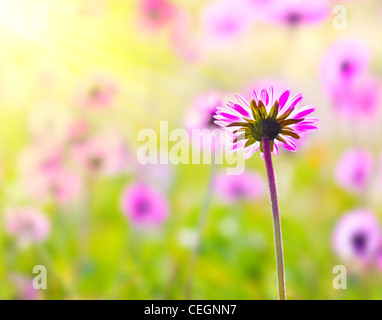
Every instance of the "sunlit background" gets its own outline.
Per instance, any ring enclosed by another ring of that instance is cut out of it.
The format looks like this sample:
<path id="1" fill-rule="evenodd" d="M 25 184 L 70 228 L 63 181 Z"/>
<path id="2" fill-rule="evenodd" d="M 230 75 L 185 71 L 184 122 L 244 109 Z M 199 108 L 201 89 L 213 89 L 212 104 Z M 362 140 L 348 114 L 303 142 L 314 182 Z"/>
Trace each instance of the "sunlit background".
<path id="1" fill-rule="evenodd" d="M 160 121 L 168 121 L 169 130 L 201 128 L 213 122 L 195 123 L 193 116 L 207 112 L 239 93 L 248 99 L 252 91 L 273 86 L 278 93 L 289 87 L 294 95 L 302 91 L 305 105 L 315 105 L 320 129 L 301 140 L 296 153 L 283 150 L 274 159 L 283 233 L 288 299 L 382 299 L 382 147 L 381 143 L 382 3 L 375 0 L 342 1 L 304 0 L 0 0 L 0 215 L 0 299 L 277 299 L 277 291 L 272 222 L 264 165 L 259 152 L 247 160 L 245 174 L 233 177 L 225 175 L 225 165 L 172 164 L 144 165 L 137 160 L 137 151 L 142 144 L 136 140 L 140 129 L 152 128 L 159 133 Z M 47 269 L 47 289 L 33 289 L 33 269 L 38 264 Z M 335 289 L 333 267 L 343 264 L 347 269 L 345 290 Z M 158 144 L 158 154 L 169 152 Z"/>

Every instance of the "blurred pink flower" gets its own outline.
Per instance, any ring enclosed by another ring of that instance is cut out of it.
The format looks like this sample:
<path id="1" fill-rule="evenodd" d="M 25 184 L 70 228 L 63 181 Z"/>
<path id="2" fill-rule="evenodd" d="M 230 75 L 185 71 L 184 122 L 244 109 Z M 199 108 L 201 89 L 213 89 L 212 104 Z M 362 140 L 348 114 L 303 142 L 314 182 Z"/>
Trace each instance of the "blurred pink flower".
<path id="1" fill-rule="evenodd" d="M 27 276 L 16 274 L 12 274 L 10 278 L 15 283 L 16 291 L 16 299 L 19 300 L 39 300 L 42 298 L 39 290 L 34 289 L 33 284 L 33 278 Z"/>
<path id="2" fill-rule="evenodd" d="M 143 26 L 146 30 L 151 31 L 155 31 L 166 25 L 171 22 L 172 22 L 177 12 L 175 5 L 171 1 L 163 0 L 141 0 L 139 6 L 140 19 Z"/>
<path id="3" fill-rule="evenodd" d="M 338 87 L 333 93 L 332 100 L 335 107 L 339 113 L 349 119 L 360 121 L 364 120 L 377 121 L 377 116 L 380 111 L 381 91 L 381 83 L 377 78 L 369 77 L 363 77 L 356 80 L 352 84 L 347 87 Z"/>
<path id="4" fill-rule="evenodd" d="M 196 137 L 192 142 L 196 145 L 201 146 L 201 149 L 208 149 L 215 150 L 222 145 L 222 140 L 221 131 L 214 121 L 214 116 L 216 115 L 217 107 L 223 105 L 223 94 L 217 91 L 211 91 L 196 98 L 194 102 L 185 113 L 184 124 L 186 128 L 190 133 L 194 129 L 203 130 L 208 129 L 212 134 L 203 134 L 200 140 L 196 140 Z"/>
<path id="5" fill-rule="evenodd" d="M 345 214 L 340 220 L 335 227 L 332 240 L 334 249 L 338 256 L 345 260 L 352 261 L 360 261 L 364 267 L 375 261 L 377 251 L 380 246 L 382 237 L 379 224 L 373 213 L 365 210 L 355 210 Z"/>
<path id="6" fill-rule="evenodd" d="M 104 132 L 96 136 L 94 136 L 84 141 L 78 143 L 72 146 L 71 153 L 72 160 L 81 169 L 83 173 L 88 173 L 92 174 L 99 173 L 111 176 L 118 174 L 124 171 L 129 160 L 129 156 L 127 148 L 123 139 L 118 133 L 112 132 Z"/>
<path id="7" fill-rule="evenodd" d="M 200 42 L 198 38 L 192 33 L 191 26 L 191 19 L 190 15 L 187 11 L 183 10 L 179 10 L 172 27 L 171 35 L 171 42 L 175 53 L 186 60 L 190 62 L 195 62 L 199 60 L 200 56 Z"/>
<path id="8" fill-rule="evenodd" d="M 266 20 L 267 18 L 271 21 L 293 27 L 305 24 L 314 24 L 323 22 L 330 14 L 330 7 L 327 0 L 316 0 L 312 1 L 300 0 L 275 0 L 269 2 L 264 13 Z M 257 0 L 258 3 L 265 2 Z"/>
<path id="9" fill-rule="evenodd" d="M 108 107 L 112 105 L 116 92 L 116 85 L 114 81 L 107 76 L 98 74 L 93 76 L 89 79 L 85 79 L 79 86 L 78 90 L 76 94 L 76 103 L 81 107 L 93 109 Z"/>
<path id="10" fill-rule="evenodd" d="M 73 200 L 80 192 L 82 188 L 82 182 L 79 176 L 65 168 L 64 163 L 64 156 L 62 146 L 42 143 L 38 143 L 30 146 L 24 150 L 20 157 L 20 173 L 27 192 L 33 198 L 40 201 L 53 200 L 60 204 L 64 204 Z"/>
<path id="11" fill-rule="evenodd" d="M 48 173 L 53 172 L 61 168 L 63 164 L 63 151 L 60 145 L 47 143 L 38 142 L 40 143 L 35 143 L 29 146 L 22 151 L 19 158 L 19 167 L 20 173 L 22 177 L 25 181 L 33 182 L 33 177 L 40 175 L 44 175 Z"/>
<path id="12" fill-rule="evenodd" d="M 70 143 L 74 143 L 74 144 L 83 142 L 88 136 L 90 131 L 89 125 L 87 121 L 85 120 L 78 120 L 70 124 L 68 131 L 68 140 Z"/>
<path id="13" fill-rule="evenodd" d="M 332 46 L 324 56 L 321 66 L 321 76 L 324 87 L 330 96 L 334 96 L 338 93 L 339 89 L 344 89 L 345 91 L 359 78 L 364 75 L 368 67 L 370 59 L 370 53 L 368 47 L 362 42 L 358 40 L 348 39 L 341 39 Z"/>
<path id="14" fill-rule="evenodd" d="M 253 201 L 260 198 L 264 195 L 265 188 L 265 184 L 263 178 L 258 174 L 254 172 L 249 171 L 245 171 L 242 175 L 228 175 L 224 172 L 221 172 L 215 176 L 213 186 L 216 193 L 219 197 L 224 203 L 232 204 L 236 202 L 243 201 Z"/>
<path id="15" fill-rule="evenodd" d="M 141 183 L 135 183 L 130 185 L 123 191 L 121 205 L 123 213 L 128 217 L 133 225 L 140 226 L 157 226 L 163 223 L 167 218 L 169 211 L 169 206 L 166 197 L 161 193 L 148 185 Z"/>
<path id="16" fill-rule="evenodd" d="M 215 0 L 215 1 L 208 3 L 204 8 L 201 14 L 201 21 L 202 29 L 208 41 L 215 40 L 230 40 L 240 35 L 249 28 L 253 20 L 253 16 L 248 8 L 246 1 L 240 0 L 233 1 L 229 0 Z"/>
<path id="17" fill-rule="evenodd" d="M 337 183 L 345 189 L 354 192 L 360 192 L 365 191 L 370 181 L 372 173 L 373 167 L 373 160 L 371 155 L 368 151 L 357 149 L 351 149 L 346 152 L 341 158 L 337 166 L 336 173 L 335 175 Z"/>
<path id="18" fill-rule="evenodd" d="M 43 201 L 52 199 L 54 201 L 60 204 L 65 204 L 71 202 L 81 193 L 82 187 L 82 179 L 76 174 L 61 167 L 60 169 L 48 171 L 43 174 L 36 172 L 35 176 L 30 176 L 26 186 L 27 190 L 32 197 L 37 200 Z"/>
<path id="19" fill-rule="evenodd" d="M 5 215 L 5 226 L 6 230 L 9 234 L 17 237 L 20 246 L 24 247 L 28 245 L 33 242 L 40 242 L 46 239 L 50 232 L 50 222 L 46 215 L 42 213 L 39 209 L 28 207 L 21 207 L 17 208 L 10 208 L 6 210 Z"/>

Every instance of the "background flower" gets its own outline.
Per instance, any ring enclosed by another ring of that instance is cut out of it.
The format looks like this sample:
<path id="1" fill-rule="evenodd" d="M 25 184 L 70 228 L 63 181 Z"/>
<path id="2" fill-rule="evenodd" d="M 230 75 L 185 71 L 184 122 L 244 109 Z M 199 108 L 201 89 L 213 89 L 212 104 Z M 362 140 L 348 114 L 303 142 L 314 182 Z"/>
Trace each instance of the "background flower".
<path id="1" fill-rule="evenodd" d="M 358 149 L 353 149 L 345 152 L 339 161 L 336 172 L 336 180 L 339 185 L 345 189 L 355 192 L 365 192 L 371 179 L 373 170 L 373 161 L 372 157 L 370 153 L 364 150 Z"/>
<path id="2" fill-rule="evenodd" d="M 336 227 L 333 234 L 333 245 L 336 252 L 340 257 L 346 260 L 358 260 L 362 262 L 364 266 L 366 266 L 375 259 L 379 247 L 381 242 L 381 232 L 379 224 L 374 214 L 366 210 L 355 210 L 346 214 L 341 218 Z"/>
<path id="3" fill-rule="evenodd" d="M 156 190 L 147 185 L 141 183 L 128 186 L 124 191 L 122 197 L 122 210 L 130 220 L 131 223 L 136 226 L 157 226 L 162 224 L 166 219 L 168 215 L 169 209 L 165 196 Z"/>

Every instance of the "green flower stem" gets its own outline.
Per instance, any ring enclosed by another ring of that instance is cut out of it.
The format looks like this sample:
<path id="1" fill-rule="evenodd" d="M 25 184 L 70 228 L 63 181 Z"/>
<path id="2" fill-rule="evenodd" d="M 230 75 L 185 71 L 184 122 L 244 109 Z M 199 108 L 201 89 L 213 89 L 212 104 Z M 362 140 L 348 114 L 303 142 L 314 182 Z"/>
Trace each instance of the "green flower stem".
<path id="1" fill-rule="evenodd" d="M 269 138 L 265 138 L 262 140 L 263 146 L 263 151 L 267 175 L 269 187 L 272 210 L 274 234 L 276 254 L 277 276 L 278 282 L 279 300 L 286 300 L 285 274 L 284 269 L 284 265 L 282 243 L 281 226 L 280 219 L 277 196 L 275 180 L 273 167 L 272 160 L 271 150 L 271 146 Z"/>

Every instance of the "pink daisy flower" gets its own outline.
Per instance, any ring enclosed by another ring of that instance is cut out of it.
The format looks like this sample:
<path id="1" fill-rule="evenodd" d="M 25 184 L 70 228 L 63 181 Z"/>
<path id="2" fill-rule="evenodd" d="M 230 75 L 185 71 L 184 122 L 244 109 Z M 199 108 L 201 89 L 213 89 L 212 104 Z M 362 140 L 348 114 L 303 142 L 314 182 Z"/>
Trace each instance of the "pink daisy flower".
<path id="1" fill-rule="evenodd" d="M 370 153 L 363 150 L 353 149 L 346 152 L 341 158 L 337 166 L 336 173 L 336 177 L 337 183 L 345 189 L 354 192 L 360 192 L 365 191 L 366 187 L 367 187 L 371 177 L 373 168 L 373 161 L 372 157 Z"/>
<path id="2" fill-rule="evenodd" d="M 370 59 L 370 53 L 368 48 L 362 41 L 351 39 L 343 39 L 336 42 L 325 55 L 321 65 L 321 78 L 326 91 L 335 98 L 339 92 L 339 88 L 347 90 L 358 78 L 364 75 L 368 67 Z"/>
<path id="3" fill-rule="evenodd" d="M 33 242 L 40 242 L 46 239 L 50 232 L 50 222 L 46 215 L 42 213 L 39 209 L 26 207 L 22 207 L 20 208 L 10 208 L 6 210 L 5 215 L 5 227 L 7 232 L 11 235 L 16 236 L 19 242 L 20 246 L 24 247 L 28 245 Z"/>
<path id="4" fill-rule="evenodd" d="M 357 79 L 350 85 L 341 87 L 333 88 L 332 95 L 332 99 L 334 106 L 341 115 L 348 118 L 360 121 L 365 120 L 377 120 L 376 117 L 378 115 L 381 98 L 381 84 L 378 79 L 371 77 L 363 77 L 358 79 Z"/>
<path id="5" fill-rule="evenodd" d="M 114 101 L 114 99 L 116 92 L 116 85 L 113 80 L 106 76 L 102 75 L 96 75 L 91 78 L 87 80 L 80 84 L 79 89 L 77 93 L 76 100 L 78 105 L 85 108 L 94 109 L 102 108 L 111 106 Z"/>
<path id="6" fill-rule="evenodd" d="M 72 147 L 71 154 L 73 161 L 84 173 L 99 174 L 104 174 L 110 176 L 118 174 L 124 171 L 129 160 L 129 155 L 124 141 L 118 133 L 112 132 L 105 132 L 97 136 L 93 137 L 76 144 Z"/>
<path id="7" fill-rule="evenodd" d="M 371 212 L 364 210 L 355 210 L 350 212 L 349 212 L 342 217 L 335 227 L 332 240 L 334 249 L 338 256 L 345 260 L 352 261 L 360 261 L 366 267 L 370 262 L 375 261 L 377 251 L 379 248 L 382 240 L 380 226 L 375 216 Z"/>
<path id="8" fill-rule="evenodd" d="M 320 23 L 328 17 L 330 13 L 330 7 L 327 0 L 316 0 L 312 1 L 300 0 L 274 0 L 269 2 L 268 0 L 269 4 L 266 8 L 266 15 L 271 21 L 293 27 L 305 24 L 313 24 Z M 256 2 L 260 2 L 259 0 Z"/>
<path id="9" fill-rule="evenodd" d="M 277 157 L 278 153 L 278 147 L 282 146 L 288 150 L 292 151 L 296 151 L 296 141 L 306 134 L 317 130 L 316 123 L 319 119 L 308 117 L 316 108 L 312 106 L 302 106 L 303 95 L 300 93 L 290 98 L 290 89 L 285 89 L 278 97 L 274 92 L 272 85 L 268 90 L 264 88 L 258 95 L 254 90 L 252 93 L 252 100 L 249 102 L 239 95 L 236 95 L 236 102 L 229 102 L 225 107 L 218 107 L 215 123 L 231 133 L 231 139 L 229 143 L 231 146 L 231 150 L 245 150 L 245 160 L 252 156 L 254 152 L 260 150 L 263 154 L 263 139 L 268 138 L 271 145 L 271 150 Z"/>
<path id="10" fill-rule="evenodd" d="M 140 226 L 157 226 L 162 224 L 167 219 L 169 211 L 168 203 L 166 197 L 161 193 L 148 185 L 141 183 L 136 183 L 129 186 L 123 191 L 121 207 L 126 216 L 128 217 L 133 225 Z"/>
<path id="11" fill-rule="evenodd" d="M 165 0 L 142 0 L 139 5 L 140 17 L 142 25 L 143 23 L 144 28 L 150 31 L 154 31 L 164 26 L 173 20 L 175 16 L 177 11 L 175 6 L 172 2 Z"/>
<path id="12" fill-rule="evenodd" d="M 214 180 L 213 186 L 216 193 L 222 201 L 226 203 L 231 204 L 241 201 L 252 201 L 260 198 L 264 195 L 265 187 L 265 183 L 262 177 L 254 172 L 246 171 L 240 175 L 228 175 L 224 172 L 217 174 Z"/>
<path id="13" fill-rule="evenodd" d="M 221 40 L 228 40 L 233 39 L 247 30 L 253 20 L 253 17 L 246 4 L 245 1 L 239 0 L 234 1 L 228 0 L 218 0 L 210 3 L 202 10 L 201 19 L 202 28 L 208 40 L 214 39 Z"/>

